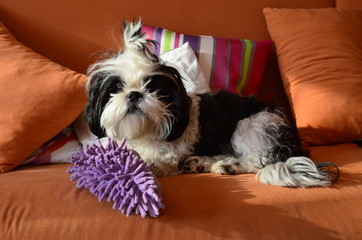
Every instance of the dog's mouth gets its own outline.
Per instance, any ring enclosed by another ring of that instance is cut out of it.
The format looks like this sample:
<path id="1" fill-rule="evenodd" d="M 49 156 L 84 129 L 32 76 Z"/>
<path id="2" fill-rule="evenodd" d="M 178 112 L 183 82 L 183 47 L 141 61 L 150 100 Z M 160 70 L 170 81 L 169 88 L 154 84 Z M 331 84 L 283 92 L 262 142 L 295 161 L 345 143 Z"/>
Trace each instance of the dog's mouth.
<path id="1" fill-rule="evenodd" d="M 139 106 L 139 103 L 132 102 L 128 102 L 127 114 L 143 114 L 143 112 Z"/>
<path id="2" fill-rule="evenodd" d="M 131 91 L 127 96 L 127 105 L 128 109 L 127 110 L 127 114 L 143 114 L 143 112 L 140 107 L 139 105 L 143 98 L 143 95 L 139 92 L 135 91 Z"/>

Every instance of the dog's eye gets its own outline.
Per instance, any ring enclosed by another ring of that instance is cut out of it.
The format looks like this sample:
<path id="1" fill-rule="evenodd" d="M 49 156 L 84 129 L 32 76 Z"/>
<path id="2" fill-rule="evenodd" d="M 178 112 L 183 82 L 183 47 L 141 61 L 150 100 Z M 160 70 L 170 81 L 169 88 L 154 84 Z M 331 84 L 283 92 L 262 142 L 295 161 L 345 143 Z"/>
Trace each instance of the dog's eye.
<path id="1" fill-rule="evenodd" d="M 105 90 L 106 88 L 108 92 L 113 93 L 117 93 L 123 90 L 124 86 L 124 83 L 120 77 L 115 75 L 110 75 L 112 76 L 108 76 L 107 79 L 103 82 L 103 86 Z"/>
<path id="2" fill-rule="evenodd" d="M 118 91 L 122 91 L 124 87 L 124 83 L 122 82 L 118 82 L 116 85 L 116 87 Z"/>

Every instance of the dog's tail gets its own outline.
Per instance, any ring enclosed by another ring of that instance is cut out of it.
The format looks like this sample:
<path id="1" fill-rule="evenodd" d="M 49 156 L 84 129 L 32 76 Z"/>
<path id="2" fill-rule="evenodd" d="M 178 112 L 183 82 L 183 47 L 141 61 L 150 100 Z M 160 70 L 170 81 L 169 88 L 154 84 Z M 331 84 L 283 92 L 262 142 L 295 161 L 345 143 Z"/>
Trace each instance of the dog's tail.
<path id="1" fill-rule="evenodd" d="M 262 111 L 246 119 L 240 120 L 232 138 L 232 146 L 235 153 L 243 162 L 247 172 L 257 173 L 257 178 L 262 182 L 274 185 L 292 187 L 300 187 L 329 186 L 334 180 L 338 178 L 338 169 L 333 163 L 327 163 L 317 164 L 310 159 L 308 153 L 301 147 L 299 138 L 297 134 L 297 130 L 288 123 L 280 112 L 276 111 L 272 112 L 266 111 Z M 333 177 L 333 172 L 327 170 L 330 165 L 337 169 L 336 177 Z"/>
<path id="2" fill-rule="evenodd" d="M 292 157 L 283 162 L 277 162 L 273 164 L 269 164 L 260 170 L 258 172 L 256 176 L 262 182 L 268 184 L 281 186 L 294 187 L 306 187 L 321 186 L 325 187 L 330 185 L 333 181 L 337 180 L 339 174 L 339 170 L 335 165 L 331 163 L 327 163 L 315 164 L 312 160 L 307 157 Z M 326 169 L 328 166 L 332 166 L 336 168 L 336 172 L 332 172 Z"/>

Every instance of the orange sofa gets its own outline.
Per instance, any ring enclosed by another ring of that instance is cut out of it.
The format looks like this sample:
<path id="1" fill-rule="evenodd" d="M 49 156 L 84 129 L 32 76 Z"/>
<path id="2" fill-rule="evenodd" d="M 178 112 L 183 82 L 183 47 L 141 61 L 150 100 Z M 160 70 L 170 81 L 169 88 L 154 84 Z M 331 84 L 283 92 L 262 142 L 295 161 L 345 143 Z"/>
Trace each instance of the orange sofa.
<path id="1" fill-rule="evenodd" d="M 345 141 L 331 144 L 313 144 L 309 147 L 312 158 L 317 161 L 328 161 L 338 165 L 341 172 L 339 180 L 328 188 L 283 188 L 259 183 L 252 174 L 225 176 L 210 174 L 190 174 L 159 178 L 162 188 L 163 202 L 166 207 L 157 218 L 141 218 L 138 214 L 127 217 L 119 211 L 112 209 L 112 203 L 100 201 L 85 189 L 80 190 L 75 187 L 75 182 L 71 182 L 67 170 L 70 164 L 58 164 L 18 167 L 0 174 L 0 238 L 6 240 L 17 239 L 205 239 L 362 239 L 362 148 L 351 142 Z M 87 1 L 60 0 L 56 1 L 33 0 L 1 0 L 0 5 L 0 20 L 17 40 L 34 51 L 55 62 L 79 73 L 85 73 L 89 65 L 95 61 L 94 53 L 107 49 L 114 49 L 120 35 L 119 26 L 121 21 L 141 17 L 144 23 L 192 35 L 209 35 L 221 37 L 261 40 L 270 39 L 279 32 L 269 34 L 271 25 L 267 25 L 263 12 L 264 7 L 297 9 L 326 8 L 362 9 L 362 2 L 358 0 L 306 0 L 302 1 L 272 0 L 247 1 L 243 0 L 218 1 L 185 0 L 180 2 L 165 0 L 141 1 L 119 0 L 99 1 L 95 0 Z M 277 41 L 269 57 L 259 98 L 267 101 L 274 100 L 286 109 L 291 119 L 295 116 L 296 105 L 291 106 L 288 100 L 293 100 L 293 96 L 287 96 L 288 85 L 279 69 L 286 70 L 283 56 L 278 55 L 280 64 L 284 68 L 279 68 L 277 54 L 279 45 Z M 75 107 L 70 118 L 63 121 L 71 123 L 82 110 Z M 81 106 L 85 100 L 81 97 L 78 100 Z M 37 91 L 35 86 L 27 91 Z M 55 129 L 50 135 L 61 129 Z"/>

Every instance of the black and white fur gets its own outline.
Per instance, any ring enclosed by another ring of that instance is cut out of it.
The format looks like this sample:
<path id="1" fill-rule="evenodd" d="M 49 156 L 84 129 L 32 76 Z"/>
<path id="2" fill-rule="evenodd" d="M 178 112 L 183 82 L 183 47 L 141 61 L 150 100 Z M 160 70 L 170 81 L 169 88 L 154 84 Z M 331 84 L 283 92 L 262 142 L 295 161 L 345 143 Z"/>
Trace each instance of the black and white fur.
<path id="1" fill-rule="evenodd" d="M 328 171 L 318 168 L 301 147 L 295 128 L 291 127 L 280 110 L 259 101 L 252 97 L 243 97 L 222 91 L 214 93 L 198 94 L 188 94 L 183 86 L 181 76 L 175 68 L 167 66 L 149 51 L 149 47 L 156 47 L 156 42 L 146 39 L 141 29 L 141 22 L 124 23 L 124 48 L 112 58 L 93 64 L 89 70 L 89 80 L 87 85 L 88 101 L 85 110 L 85 117 L 93 133 L 100 137 L 107 136 L 117 140 L 126 138 L 128 145 L 139 153 L 143 160 L 149 164 L 157 176 L 164 176 L 182 173 L 210 172 L 220 174 L 256 173 L 259 180 L 265 183 L 282 186 L 298 187 L 327 186 L 331 184 L 332 178 Z"/>

